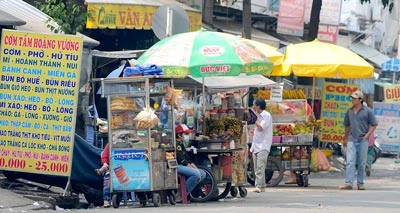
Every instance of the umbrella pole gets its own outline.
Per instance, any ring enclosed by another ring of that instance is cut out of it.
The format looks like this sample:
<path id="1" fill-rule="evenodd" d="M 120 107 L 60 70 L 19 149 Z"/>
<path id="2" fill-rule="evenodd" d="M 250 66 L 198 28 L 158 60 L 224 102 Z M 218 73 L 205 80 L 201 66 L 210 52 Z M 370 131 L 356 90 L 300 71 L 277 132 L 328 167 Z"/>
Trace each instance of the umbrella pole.
<path id="1" fill-rule="evenodd" d="M 205 98 L 206 100 L 205 93 L 205 80 L 203 76 L 202 81 L 202 100 L 203 98 L 202 102 L 203 106 L 202 109 L 203 115 L 204 117 L 206 109 Z"/>
<path id="2" fill-rule="evenodd" d="M 315 92 L 315 76 L 313 76 L 313 80 L 312 93 L 312 100 L 311 104 L 312 112 L 314 112 L 314 106 Z"/>
<path id="3" fill-rule="evenodd" d="M 396 74 L 396 72 L 393 72 L 392 80 L 392 84 L 395 84 Z"/>

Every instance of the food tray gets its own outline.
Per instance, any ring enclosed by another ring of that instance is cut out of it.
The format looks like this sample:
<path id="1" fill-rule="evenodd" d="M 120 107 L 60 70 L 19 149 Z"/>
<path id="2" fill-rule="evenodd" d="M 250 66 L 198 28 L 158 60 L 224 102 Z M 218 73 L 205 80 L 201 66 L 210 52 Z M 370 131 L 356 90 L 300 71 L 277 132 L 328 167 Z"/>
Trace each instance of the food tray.
<path id="1" fill-rule="evenodd" d="M 299 135 L 298 136 L 298 141 L 299 143 L 312 142 L 313 140 L 313 134 L 301 134 Z"/>
<path id="2" fill-rule="evenodd" d="M 298 139 L 297 135 L 282 135 L 282 143 L 296 143 L 297 141 L 297 137 Z"/>
<path id="3" fill-rule="evenodd" d="M 272 136 L 272 143 L 281 143 L 281 138 L 283 137 L 279 136 Z"/>

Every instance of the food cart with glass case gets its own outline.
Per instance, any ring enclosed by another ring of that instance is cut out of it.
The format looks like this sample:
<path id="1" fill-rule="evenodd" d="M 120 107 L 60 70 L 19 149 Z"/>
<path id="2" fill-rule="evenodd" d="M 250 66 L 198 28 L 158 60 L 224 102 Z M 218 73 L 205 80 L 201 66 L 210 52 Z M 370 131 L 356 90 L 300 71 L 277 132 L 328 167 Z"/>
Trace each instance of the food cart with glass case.
<path id="1" fill-rule="evenodd" d="M 150 199 L 156 208 L 161 205 L 161 201 L 160 194 L 166 194 L 171 205 L 176 203 L 175 191 L 178 187 L 177 178 L 177 165 L 175 147 L 175 140 L 173 116 L 171 106 L 167 109 L 159 109 L 157 103 L 164 98 L 166 85 L 172 86 L 173 82 L 170 78 L 138 76 L 139 77 L 95 79 L 101 83 L 102 93 L 102 97 L 107 97 L 107 104 L 110 151 L 110 176 L 112 199 L 113 206 L 118 209 L 121 198 L 121 192 L 135 192 L 141 206 L 145 206 Z M 169 117 L 166 122 L 161 123 L 156 115 L 160 115 L 164 113 Z M 151 99 L 155 104 L 150 106 Z"/>

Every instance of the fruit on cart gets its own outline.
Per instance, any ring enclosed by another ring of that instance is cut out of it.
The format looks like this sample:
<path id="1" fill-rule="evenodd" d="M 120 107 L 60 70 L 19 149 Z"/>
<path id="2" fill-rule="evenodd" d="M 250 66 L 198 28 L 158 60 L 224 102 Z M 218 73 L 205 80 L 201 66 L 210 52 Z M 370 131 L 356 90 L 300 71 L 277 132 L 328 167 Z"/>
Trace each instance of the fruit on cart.
<path id="1" fill-rule="evenodd" d="M 274 128 L 275 130 L 275 134 L 279 136 L 280 135 L 296 135 L 296 131 L 295 133 L 294 128 L 292 124 L 278 124 L 273 127 L 273 134 L 274 132 Z"/>
<path id="2" fill-rule="evenodd" d="M 225 126 L 223 120 L 209 119 L 207 119 L 207 123 L 206 127 L 208 128 L 206 132 L 209 134 L 207 135 L 218 135 L 222 134 L 225 130 Z"/>
<path id="3" fill-rule="evenodd" d="M 237 138 L 240 138 L 242 134 L 242 125 L 241 121 L 237 118 L 225 117 L 227 118 L 224 118 L 223 122 L 225 126 L 225 130 L 229 132 L 232 132 L 233 136 Z"/>
<path id="4" fill-rule="evenodd" d="M 311 134 L 312 132 L 312 126 L 302 123 L 297 123 L 294 128 L 294 132 L 297 134 Z"/>
<path id="5" fill-rule="evenodd" d="M 258 90 L 257 93 L 253 94 L 253 97 L 256 98 L 260 98 L 265 100 L 269 100 L 270 98 L 270 91 L 268 90 Z"/>

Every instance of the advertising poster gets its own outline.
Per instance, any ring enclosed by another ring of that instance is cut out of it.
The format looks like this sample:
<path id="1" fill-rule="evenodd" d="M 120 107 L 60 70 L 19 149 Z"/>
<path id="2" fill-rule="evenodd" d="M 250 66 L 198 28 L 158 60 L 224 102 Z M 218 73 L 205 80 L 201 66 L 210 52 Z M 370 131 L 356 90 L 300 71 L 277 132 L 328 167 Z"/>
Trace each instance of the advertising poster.
<path id="1" fill-rule="evenodd" d="M 304 19 L 305 1 L 303 0 L 281 0 L 280 3 L 278 20 L 277 27 L 277 33 L 292 35 L 299 36 L 303 36 L 304 26 Z"/>
<path id="2" fill-rule="evenodd" d="M 321 110 L 322 130 L 320 140 L 324 142 L 342 142 L 344 137 L 345 131 L 343 123 L 345 115 L 347 111 L 352 105 L 350 94 L 359 89 L 358 85 L 356 85 L 337 83 L 325 82 L 323 86 L 323 90 Z"/>
<path id="3" fill-rule="evenodd" d="M 81 37 L 62 35 L 43 34 L 9 30 L 3 30 L 1 42 L 0 65 L 0 170 L 6 170 L 64 176 L 69 176 L 71 171 L 72 158 L 74 139 L 81 60 L 83 41 Z"/>
<path id="4" fill-rule="evenodd" d="M 383 93 L 384 97 L 384 101 L 387 103 L 393 103 L 397 102 L 400 103 L 400 85 L 392 85 L 390 86 L 384 86 L 384 91 Z"/>
<path id="5" fill-rule="evenodd" d="M 373 107 L 374 114 L 376 117 L 378 125 L 375 131 L 375 135 L 377 135 L 380 140 L 380 144 L 383 151 L 390 152 L 397 152 L 400 148 L 400 103 L 394 103 L 374 102 Z"/>
<path id="6" fill-rule="evenodd" d="M 111 167 L 111 173 L 110 177 L 112 182 L 113 190 L 137 190 L 150 189 L 150 177 L 149 162 L 146 154 L 145 149 L 122 149 L 120 150 L 112 150 Z"/>

